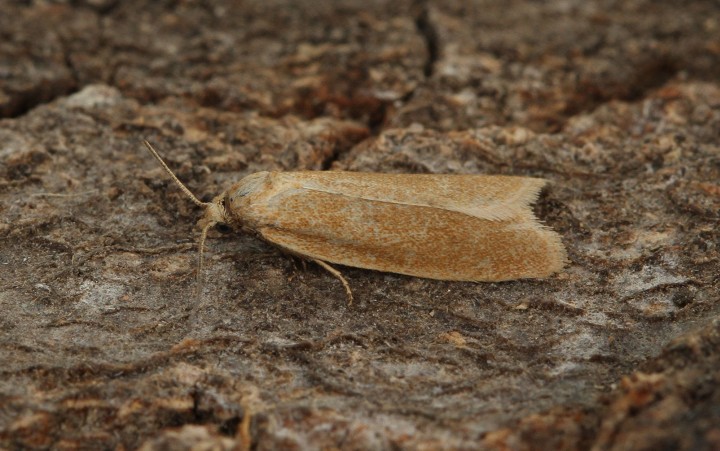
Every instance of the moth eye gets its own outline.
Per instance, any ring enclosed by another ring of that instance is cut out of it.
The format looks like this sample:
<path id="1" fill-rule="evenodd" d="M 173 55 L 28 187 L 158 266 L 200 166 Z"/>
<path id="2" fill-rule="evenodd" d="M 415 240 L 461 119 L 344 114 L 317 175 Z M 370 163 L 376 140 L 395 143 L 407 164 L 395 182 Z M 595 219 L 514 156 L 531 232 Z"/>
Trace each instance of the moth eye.
<path id="1" fill-rule="evenodd" d="M 219 232 L 224 234 L 228 233 L 232 231 L 231 227 L 230 227 L 226 224 L 218 224 L 217 223 L 216 228 Z"/>

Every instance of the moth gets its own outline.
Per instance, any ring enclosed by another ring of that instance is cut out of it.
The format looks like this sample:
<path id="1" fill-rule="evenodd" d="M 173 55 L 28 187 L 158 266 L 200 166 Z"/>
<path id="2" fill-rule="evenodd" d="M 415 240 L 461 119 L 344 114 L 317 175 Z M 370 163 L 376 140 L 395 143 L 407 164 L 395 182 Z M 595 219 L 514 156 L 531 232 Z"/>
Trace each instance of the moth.
<path id="1" fill-rule="evenodd" d="M 545 278 L 561 270 L 567 261 L 566 252 L 559 235 L 538 221 L 530 208 L 548 181 L 539 178 L 511 176 L 434 174 L 392 174 L 331 171 L 259 172 L 248 175 L 209 202 L 202 202 L 179 180 L 151 145 L 145 140 L 145 146 L 184 193 L 205 211 L 198 224 L 200 228 L 198 274 L 202 269 L 204 248 L 208 230 L 215 225 L 223 224 L 237 230 L 251 233 L 289 253 L 318 264 L 341 282 L 351 303 L 352 292 L 346 279 L 332 264 L 448 281 L 479 281 L 492 282 L 528 278 Z"/>

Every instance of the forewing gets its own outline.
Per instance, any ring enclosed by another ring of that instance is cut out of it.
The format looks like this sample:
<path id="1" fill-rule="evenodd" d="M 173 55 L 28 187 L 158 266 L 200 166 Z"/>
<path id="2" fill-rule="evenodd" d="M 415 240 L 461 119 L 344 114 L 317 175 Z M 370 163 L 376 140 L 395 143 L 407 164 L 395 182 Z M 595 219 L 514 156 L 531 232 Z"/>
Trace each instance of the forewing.
<path id="1" fill-rule="evenodd" d="M 536 222 L 528 210 L 519 216 L 509 220 L 485 219 L 446 208 L 402 203 L 397 198 L 390 202 L 349 195 L 346 190 L 339 194 L 312 188 L 287 190 L 278 195 L 270 205 L 262 207 L 271 209 L 257 214 L 282 219 L 274 222 L 268 220 L 257 231 L 268 241 L 298 255 L 350 266 L 444 280 L 495 281 L 523 278 L 546 277 L 562 268 L 565 258 L 564 249 L 557 234 Z"/>
<path id="2" fill-rule="evenodd" d="M 543 179 L 526 177 L 443 174 L 388 174 L 327 171 L 277 173 L 278 179 L 289 184 L 298 184 L 304 189 L 360 199 L 416 206 L 423 206 L 459 212 L 482 219 L 499 220 L 509 219 L 531 212 L 527 207 L 537 199 L 540 190 L 547 182 Z"/>

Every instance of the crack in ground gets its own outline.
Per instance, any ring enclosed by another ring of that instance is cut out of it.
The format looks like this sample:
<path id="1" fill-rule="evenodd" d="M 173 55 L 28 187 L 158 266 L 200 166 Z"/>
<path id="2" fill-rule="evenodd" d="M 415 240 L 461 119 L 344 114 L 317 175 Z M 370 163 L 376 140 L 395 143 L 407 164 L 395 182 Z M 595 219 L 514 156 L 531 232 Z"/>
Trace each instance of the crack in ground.
<path id="1" fill-rule="evenodd" d="M 35 108 L 41 105 L 50 103 L 59 98 L 68 96 L 77 92 L 82 88 L 79 84 L 79 73 L 72 61 L 71 56 L 66 43 L 60 38 L 60 43 L 63 49 L 62 58 L 63 63 L 69 74 L 66 78 L 64 76 L 49 80 L 43 80 L 39 81 L 23 91 L 9 92 L 10 101 L 0 105 L 0 118 L 13 119 L 23 116 Z"/>
<path id="2" fill-rule="evenodd" d="M 78 86 L 76 80 L 72 78 L 62 78 L 54 80 L 47 80 L 43 83 L 39 83 L 26 90 L 19 92 L 12 92 L 9 94 L 10 100 L 0 106 L 0 119 L 12 119 L 24 116 L 28 112 L 41 105 L 49 103 L 60 97 L 70 95 L 78 91 Z"/>
<path id="3" fill-rule="evenodd" d="M 432 77 L 435 64 L 439 57 L 439 40 L 437 30 L 431 18 L 430 7 L 427 1 L 425 0 L 418 3 L 419 13 L 414 20 L 418 31 L 425 41 L 428 56 L 423 68 L 423 72 L 426 78 Z"/>
<path id="4" fill-rule="evenodd" d="M 423 65 L 423 74 L 426 80 L 433 76 L 435 63 L 438 61 L 440 52 L 439 50 L 440 44 L 437 30 L 431 16 L 430 6 L 428 0 L 417 0 L 413 5 L 411 9 L 417 31 L 422 38 L 425 44 L 427 55 L 426 59 Z M 388 104 L 383 102 L 380 108 L 376 111 L 370 111 L 369 118 L 365 123 L 369 131 L 369 138 L 375 137 L 379 136 L 384 129 L 388 112 Z M 351 151 L 359 144 L 363 143 L 367 137 L 344 148 L 337 148 L 322 162 L 321 169 L 326 170 L 330 169 L 336 161 L 339 161 L 343 155 Z M 400 100 L 403 104 L 406 104 L 413 98 L 418 88 L 417 86 L 402 96 Z"/>

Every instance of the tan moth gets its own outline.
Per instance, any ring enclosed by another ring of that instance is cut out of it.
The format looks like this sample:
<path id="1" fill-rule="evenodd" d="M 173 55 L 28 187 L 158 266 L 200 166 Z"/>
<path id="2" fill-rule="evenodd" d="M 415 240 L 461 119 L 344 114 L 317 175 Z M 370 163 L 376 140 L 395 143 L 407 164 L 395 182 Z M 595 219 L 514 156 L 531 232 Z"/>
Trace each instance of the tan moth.
<path id="1" fill-rule="evenodd" d="M 200 262 L 198 271 L 202 271 L 203 251 L 208 229 L 219 224 L 255 234 L 285 251 L 318 264 L 342 282 L 350 301 L 352 296 L 348 281 L 329 263 L 433 279 L 453 281 L 503 281 L 526 278 L 545 278 L 561 270 L 566 263 L 566 253 L 559 235 L 538 221 L 530 207 L 547 181 L 539 178 L 512 176 L 434 174 L 391 174 L 330 171 L 258 172 L 245 177 L 209 202 L 201 202 L 174 174 L 150 144 L 144 141 L 147 148 L 187 196 L 206 211 L 198 223 L 202 230 L 199 243 Z"/>

